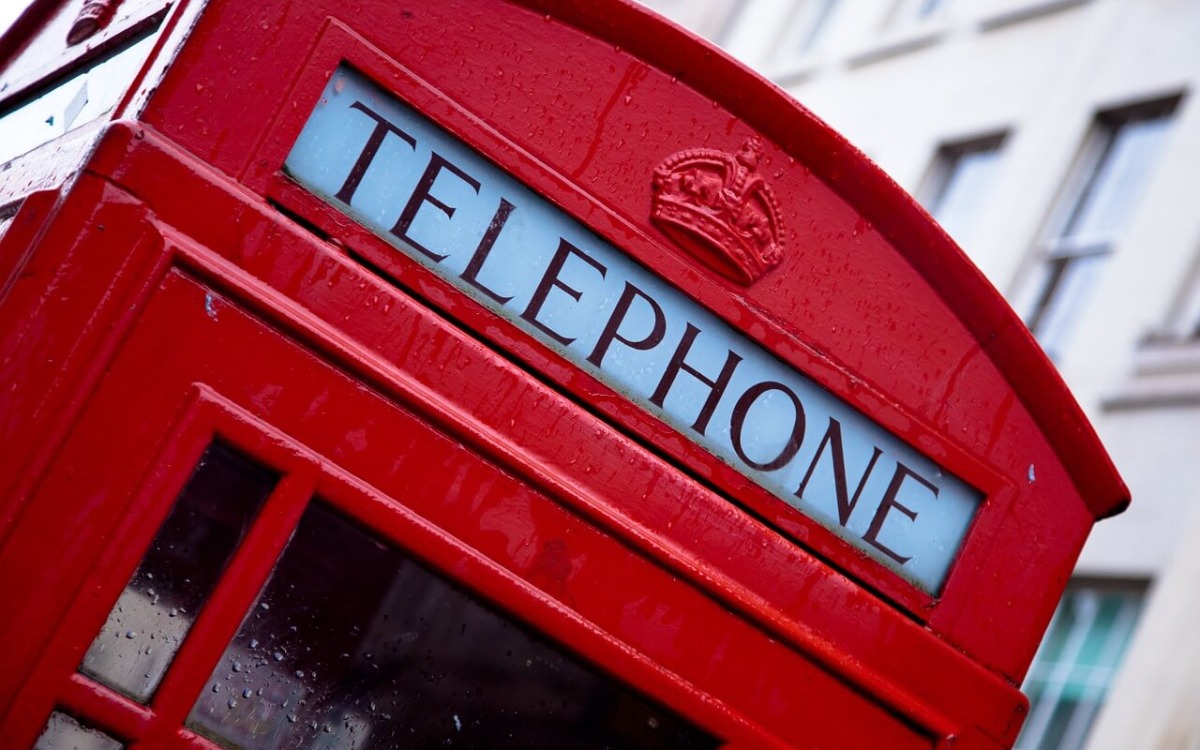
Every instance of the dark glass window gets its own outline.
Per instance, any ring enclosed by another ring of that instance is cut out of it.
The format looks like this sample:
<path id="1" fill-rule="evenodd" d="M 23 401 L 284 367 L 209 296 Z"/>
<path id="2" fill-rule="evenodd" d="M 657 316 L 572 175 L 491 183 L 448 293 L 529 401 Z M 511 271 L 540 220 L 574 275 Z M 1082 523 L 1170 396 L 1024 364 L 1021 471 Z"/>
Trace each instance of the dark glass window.
<path id="1" fill-rule="evenodd" d="M 1076 750 L 1084 746 L 1093 723 L 1102 705 L 1134 631 L 1142 605 L 1141 588 L 1077 585 L 1068 590 L 1057 610 L 1023 686 L 1030 699 L 1030 712 L 1016 745 L 1017 750 Z"/>
<path id="2" fill-rule="evenodd" d="M 84 658 L 79 670 L 135 700 L 145 702 L 153 693 L 197 615 L 256 514 L 277 481 L 277 475 L 218 442 L 207 449 L 158 532 L 146 554 Z"/>
<path id="3" fill-rule="evenodd" d="M 305 513 L 262 594 L 218 664 L 188 719 L 189 727 L 229 748 L 377 748 L 449 746 L 463 748 L 572 748 L 576 750 L 611 748 L 714 748 L 717 741 L 684 720 L 613 682 L 538 638 L 317 501 Z"/>

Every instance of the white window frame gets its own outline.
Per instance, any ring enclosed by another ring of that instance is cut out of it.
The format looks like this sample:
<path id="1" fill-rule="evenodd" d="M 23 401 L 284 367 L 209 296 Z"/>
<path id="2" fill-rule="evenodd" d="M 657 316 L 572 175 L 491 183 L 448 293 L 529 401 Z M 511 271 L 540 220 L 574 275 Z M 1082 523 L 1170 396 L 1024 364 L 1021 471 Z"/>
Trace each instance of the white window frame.
<path id="1" fill-rule="evenodd" d="M 1149 336 L 1145 344 L 1149 345 L 1164 344 L 1181 344 L 1192 347 L 1200 347 L 1200 247 L 1197 247 L 1184 284 L 1173 303 L 1163 325 Z"/>

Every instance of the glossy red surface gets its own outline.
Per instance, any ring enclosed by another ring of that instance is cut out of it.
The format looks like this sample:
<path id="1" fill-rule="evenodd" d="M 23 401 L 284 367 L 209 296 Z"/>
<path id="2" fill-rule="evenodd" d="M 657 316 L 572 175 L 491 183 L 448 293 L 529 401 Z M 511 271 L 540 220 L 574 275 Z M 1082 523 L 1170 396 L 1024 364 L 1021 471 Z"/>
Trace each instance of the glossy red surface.
<path id="1" fill-rule="evenodd" d="M 0 733 L 30 743 L 54 705 L 65 706 L 144 746 L 208 746 L 179 726 L 313 491 L 624 681 L 637 686 L 735 747 L 1008 747 L 1014 741 L 1026 704 L 1017 689 L 1093 521 L 1122 508 L 1127 493 L 1080 411 L 1023 326 L 941 230 L 887 178 L 811 114 L 719 53 L 625 2 L 505 3 L 465 0 L 430 3 L 211 0 L 160 80 L 140 80 L 146 106 L 109 127 L 78 180 L 27 199 L 0 243 L 0 597 L 19 617 L 0 621 Z M 720 317 L 985 494 L 986 499 L 939 596 L 925 594 L 865 556 L 290 181 L 280 167 L 329 74 L 344 59 Z M 287 475 L 216 590 L 150 706 L 141 707 L 72 673 L 200 451 L 215 432 Z M 763 162 L 789 233 L 783 264 L 749 287 L 710 270 L 650 222 L 651 172 L 669 154 L 701 146 L 733 152 L 750 135 L 764 138 Z M 196 11 L 183 3 L 167 22 Z"/>

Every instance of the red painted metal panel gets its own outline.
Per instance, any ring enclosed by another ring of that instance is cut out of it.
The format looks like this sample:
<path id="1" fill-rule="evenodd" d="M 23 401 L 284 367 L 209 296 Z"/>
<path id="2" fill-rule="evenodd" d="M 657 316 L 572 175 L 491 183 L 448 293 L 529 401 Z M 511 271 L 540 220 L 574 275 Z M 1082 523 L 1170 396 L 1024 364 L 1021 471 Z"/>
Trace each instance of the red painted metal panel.
<path id="1" fill-rule="evenodd" d="M 1016 680 L 1032 656 L 1037 639 L 1012 639 L 1012 632 L 1041 632 L 1058 596 L 1053 587 L 1031 596 L 1031 581 L 1010 571 L 998 576 L 992 549 L 998 534 L 1016 503 L 1043 523 L 1064 524 L 1052 533 L 1065 541 L 1052 549 L 1037 544 L 1036 556 L 1063 582 L 1086 531 L 1088 511 L 1062 499 L 1079 496 L 1073 476 L 1063 471 L 1041 425 L 1047 418 L 1026 410 L 1025 380 L 1009 381 L 1007 360 L 988 357 L 974 316 L 947 305 L 938 278 L 923 277 L 911 259 L 874 227 L 886 222 L 864 218 L 859 206 L 848 204 L 811 165 L 809 145 L 792 154 L 769 142 L 765 160 L 797 234 L 793 244 L 806 248 L 749 290 L 722 280 L 664 242 L 647 220 L 651 170 L 664 155 L 718 137 L 697 127 L 707 121 L 731 151 L 753 130 L 662 70 L 647 67 L 637 84 L 648 91 L 624 103 L 620 71 L 632 62 L 626 53 L 554 20 L 486 13 L 491 22 L 452 4 L 401 18 L 383 12 L 378 27 L 339 33 L 336 25 L 271 31 L 298 35 L 291 47 L 313 50 L 290 63 L 302 72 L 287 107 L 249 117 L 259 128 L 261 144 L 249 143 L 244 178 L 450 314 L 657 444 L 732 495 L 752 500 L 763 493 L 725 466 L 698 455 L 667 429 L 518 332 L 495 326 L 492 316 L 342 217 L 271 180 L 330 68 L 343 56 L 372 73 L 522 181 L 543 193 L 784 358 L 988 493 L 988 512 L 982 514 L 937 606 L 806 521 L 778 513 L 772 522 L 932 624 L 949 639 Z M 203 106 L 211 116 L 207 60 L 201 48 L 188 63 L 186 80 L 203 87 L 198 98 L 167 82 L 146 116 L 173 138 L 231 173 L 243 169 L 230 145 L 252 136 L 215 125 L 192 132 L 189 107 Z M 587 167 L 611 172 L 603 182 L 590 181 L 578 168 L 583 127 L 612 96 L 622 104 L 607 113 L 607 127 L 631 134 L 624 146 L 598 149 Z M 520 43 L 530 50 L 552 51 L 561 86 L 538 86 L 522 77 L 539 78 L 539 65 L 515 70 L 505 64 Z M 983 613 L 962 593 L 986 581 L 997 601 L 1027 600 L 1027 606 Z M 475 25 L 460 32 L 472 54 L 457 54 L 453 44 L 419 44 L 423 33 L 440 35 L 457 24 Z M 640 106 L 666 108 L 690 128 L 659 128 L 643 140 L 636 136 L 644 121 L 667 116 Z M 943 237 L 937 273 L 976 273 Z M 544 122 L 573 123 L 574 138 L 529 139 Z M 402 23 L 406 42 L 401 50 L 384 31 Z M 573 80 L 593 97 L 562 95 Z M 223 153 L 204 152 L 202 143 L 215 143 L 216 126 Z M 1036 464 L 1037 487 L 1026 486 L 1030 464 Z M 1056 497 L 1055 508 L 1024 499 Z M 494 97 L 498 85 L 521 96 Z M 842 168 L 860 162 L 847 150 Z M 242 101 L 248 92 L 234 90 L 231 100 Z M 1006 311 L 1006 327 L 1021 325 Z M 788 104 L 794 119 L 808 115 Z M 486 30 L 488 22 L 514 27 Z"/>
<path id="2" fill-rule="evenodd" d="M 529 478 L 566 499 L 612 532 L 627 538 L 685 577 L 713 590 L 721 600 L 800 648 L 803 653 L 913 720 L 935 727 L 952 727 L 956 719 L 940 718 L 942 710 L 993 726 L 1007 726 L 1021 702 L 923 630 L 901 619 L 889 628 L 889 639 L 880 641 L 875 630 L 888 609 L 717 498 L 701 503 L 707 491 L 673 475 L 656 461 L 629 463 L 640 451 L 622 440 L 611 451 L 579 453 L 605 431 L 598 422 L 581 414 L 564 422 L 558 411 L 576 409 L 565 399 L 549 411 L 544 385 L 501 409 L 495 393 L 519 394 L 534 386 L 518 368 L 498 362 L 485 348 L 351 263 L 289 228 L 263 232 L 263 252 L 225 246 L 240 262 L 305 291 L 300 298 L 342 323 L 348 311 L 375 309 L 375 323 L 359 333 L 387 356 L 365 355 L 327 322 L 293 305 L 269 315 L 273 324 L 309 340 L 322 331 L 344 342 L 327 351 L 377 388 L 394 391 L 388 377 L 373 373 L 392 371 L 391 362 L 410 362 L 406 399 L 436 403 L 426 414 L 482 448 L 526 434 L 524 449 L 494 453 L 498 461 L 517 462 Z M 354 433 L 377 408 L 357 408 L 326 414 L 319 431 L 334 436 Z M 56 529 L 58 513 L 47 517 L 42 531 L 18 535 L 8 553 L 27 560 Z M 287 298 L 252 281 L 246 302 L 268 310 Z M 152 360 L 160 368 L 170 350 L 159 348 L 135 357 L 125 370 L 132 372 Z M 149 391 L 139 388 L 135 399 L 144 414 L 172 411 L 170 398 L 159 407 L 149 407 Z M 82 648 L 77 635 L 74 648 L 55 647 L 49 652 L 66 654 L 59 669 L 71 670 Z M 119 242 L 89 256 L 97 267 L 129 246 Z M 83 289 L 99 277 L 78 270 L 63 289 Z M 188 352 L 203 361 L 212 361 L 214 349 L 192 338 Z M 457 509 L 436 504 L 426 511 L 445 524 L 454 520 Z M 367 455 L 356 459 L 334 452 L 340 461 L 358 460 L 361 471 L 379 471 L 379 461 Z M 303 265 L 308 279 L 324 279 L 324 289 L 297 276 L 287 257 Z M 42 595 L 70 598 L 70 587 L 42 586 Z M 99 418 L 116 424 L 129 402 L 120 402 L 111 416 L 100 410 Z M 947 685 L 964 679 L 953 700 L 936 697 Z M 114 307 L 141 309 L 141 304 L 105 295 Z M 383 434 L 370 442 L 394 448 L 404 443 Z M 174 326 L 179 315 L 141 313 Z M 60 610 L 50 607 L 43 622 L 48 633 Z M 249 277 L 223 262 L 218 267 L 248 283 Z M 22 607 L 32 612 L 46 611 L 49 604 L 31 601 Z M 148 280 L 125 283 L 125 289 L 153 289 Z M 289 399 L 310 409 L 312 400 L 298 392 Z M 99 484 L 119 488 L 123 482 L 101 475 Z M 631 482 L 630 469 L 640 465 L 643 479 Z M 133 267 L 164 269 L 163 263 L 142 262 Z M 165 161 L 151 172 L 171 176 Z M 8 635 L 15 643 L 29 637 L 24 631 Z M 711 669 L 701 651 L 693 663 Z M 10 581 L 4 587 L 18 595 L 21 585 Z M 694 499 L 682 509 L 676 499 L 682 495 Z M 212 306 L 219 318 L 223 304 L 218 296 Z M 456 394 L 449 402 L 434 387 Z M 149 435 L 161 434 L 147 417 Z M 269 214 L 263 210 L 261 228 L 268 228 Z M 730 531 L 713 534 L 716 522 Z M 245 230 L 255 223 L 243 212 Z M 121 445 L 122 455 L 129 455 L 131 444 Z M 715 567 L 703 558 L 726 561 Z M 113 523 L 90 520 L 98 528 Z M 613 503 L 615 498 L 646 500 Z M 313 255 L 327 259 L 313 264 Z M 258 345 L 239 347 L 254 352 Z"/>
<path id="3" fill-rule="evenodd" d="M 174 733 L 286 537 L 304 489 L 279 489 L 280 514 L 268 508 L 200 619 L 151 706 L 154 718 L 140 731 L 140 710 L 83 688 L 68 676 L 157 522 L 163 502 L 182 481 L 211 428 L 282 468 L 293 449 L 252 446 L 255 430 L 243 417 L 210 420 L 184 417 L 188 438 L 171 440 L 173 458 L 156 462 L 168 469 L 167 490 L 141 494 L 144 510 L 124 505 L 113 470 L 136 477 L 145 461 L 121 462 L 114 458 L 158 442 L 161 429 L 115 429 L 109 413 L 136 399 L 152 428 L 177 411 L 197 379 L 286 427 L 303 444 L 316 447 L 330 466 L 344 466 L 370 483 L 319 480 L 319 493 L 434 563 L 521 612 L 548 633 L 567 641 L 619 672 L 642 672 L 636 683 L 691 706 L 691 712 L 719 732 L 770 745 L 770 733 L 791 745 L 845 748 L 883 739 L 894 747 L 930 747 L 889 713 L 874 709 L 840 680 L 758 633 L 743 620 L 582 521 L 533 488 L 499 474 L 453 442 L 432 433 L 352 380 L 323 370 L 322 361 L 246 315 L 225 294 L 209 291 L 173 271 L 163 278 L 47 482 L 2 555 L 8 572 L 14 559 L 35 562 L 41 573 L 32 587 L 7 574 L 0 585 L 21 610 L 42 615 L 0 634 L 0 643 L 23 656 L 30 650 L 25 626 L 58 630 L 53 647 L 33 651 L 43 654 L 10 712 L 6 730 L 19 739 L 38 729 L 55 696 L 65 690 L 73 707 L 99 712 L 89 718 L 148 740 Z M 114 545 L 98 534 L 63 556 L 64 542 L 76 532 L 59 522 L 65 513 L 92 527 L 138 526 L 135 539 L 117 530 Z M 79 599 L 64 582 L 78 579 L 86 568 L 97 595 Z M 826 710 L 859 717 L 854 723 L 817 725 L 816 717 Z M 282 391 L 266 377 L 273 367 L 294 373 Z M 544 552 L 561 549 L 570 565 L 545 567 Z M 640 581 L 636 597 L 612 580 Z M 448 475 L 419 467 L 456 466 Z M 153 373 L 143 366 L 149 357 L 159 362 Z M 182 335 L 192 346 L 173 346 Z"/>
<path id="4" fill-rule="evenodd" d="M 932 655 L 910 643 L 871 643 L 870 634 L 885 608 L 840 577 L 829 577 L 826 569 L 719 500 L 699 508 L 692 504 L 682 510 L 672 497 L 693 497 L 696 491 L 679 484 L 679 490 L 665 490 L 676 482 L 666 470 L 650 468 L 651 484 L 623 487 L 622 496 L 632 498 L 617 515 L 633 518 L 644 529 L 629 532 L 644 544 L 655 544 L 655 536 L 663 535 L 705 568 L 704 577 L 728 592 L 754 592 L 754 599 L 736 594 L 744 607 L 768 605 L 761 616 L 795 634 L 812 628 L 822 636 L 804 638 L 829 659 L 844 660 L 839 651 L 870 662 L 890 676 L 880 686 L 880 694 L 895 693 L 895 683 L 916 681 L 928 684 L 929 693 L 943 691 L 946 674 L 929 668 Z M 384 281 L 364 275 L 354 261 L 326 249 L 301 234 L 274 225 L 268 208 L 254 219 L 244 205 L 222 204 L 219 196 L 198 185 L 185 192 L 205 195 L 205 205 L 240 217 L 239 228 L 265 242 L 259 251 L 237 246 L 219 234 L 229 229 L 205 225 L 205 245 L 227 248 L 230 258 L 288 296 L 293 296 L 328 324 L 344 330 L 389 362 L 416 356 L 429 364 L 419 370 L 424 388 L 449 389 L 485 411 L 480 416 L 499 434 L 509 433 L 529 413 L 544 407 L 545 397 L 531 398 L 512 410 L 498 409 L 491 394 L 519 390 L 526 377 L 520 368 L 505 366 L 503 372 L 468 364 L 445 366 L 458 361 L 439 336 L 401 317 L 409 308 Z M 617 488 L 617 477 L 630 461 L 625 448 L 611 455 L 601 451 L 591 459 L 603 464 L 584 464 L 588 486 Z M 576 444 L 593 439 L 593 427 L 583 421 L 574 439 L 554 439 L 533 454 L 547 460 L 557 455 L 566 463 L 578 463 Z M 150 182 L 136 186 L 139 191 L 154 192 L 156 183 L 181 185 L 187 174 L 173 170 L 170 162 L 154 160 L 133 168 L 139 175 L 153 175 Z M 713 525 L 716 514 L 738 524 L 734 542 L 715 539 L 709 547 L 705 530 Z M 900 619 L 893 637 L 923 637 L 923 630 Z M 968 701 L 978 696 L 978 689 L 946 692 Z M 447 407 L 430 419 L 444 419 L 455 410 Z M 567 487 L 584 481 L 576 478 L 557 480 Z M 665 497 L 667 502 L 649 503 L 642 496 Z M 136 142 L 152 149 L 152 136 Z M 860 612 L 860 617 L 846 619 L 846 610 Z M 480 350 L 479 343 L 468 339 L 469 350 Z M 821 646 L 827 637 L 836 647 Z M 994 705 L 994 697 L 979 702 Z"/>

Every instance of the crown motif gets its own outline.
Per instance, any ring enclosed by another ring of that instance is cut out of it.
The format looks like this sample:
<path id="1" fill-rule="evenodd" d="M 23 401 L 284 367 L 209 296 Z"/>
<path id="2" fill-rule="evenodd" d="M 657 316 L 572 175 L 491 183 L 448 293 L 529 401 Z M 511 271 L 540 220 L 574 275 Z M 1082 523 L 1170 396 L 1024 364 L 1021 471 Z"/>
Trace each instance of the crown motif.
<path id="1" fill-rule="evenodd" d="M 781 262 L 784 236 L 777 202 L 771 188 L 756 171 L 763 144 L 757 136 L 751 136 L 735 155 L 713 149 L 688 149 L 666 158 L 654 171 L 651 218 L 674 240 L 692 254 L 727 276 L 749 285 Z"/>

